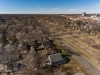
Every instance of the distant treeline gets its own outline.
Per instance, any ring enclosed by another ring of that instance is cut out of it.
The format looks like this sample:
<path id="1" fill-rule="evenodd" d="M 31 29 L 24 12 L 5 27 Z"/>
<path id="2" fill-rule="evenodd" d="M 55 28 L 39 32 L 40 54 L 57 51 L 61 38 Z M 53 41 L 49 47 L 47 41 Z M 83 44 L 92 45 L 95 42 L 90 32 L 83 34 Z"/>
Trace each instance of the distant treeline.
<path id="1" fill-rule="evenodd" d="M 0 14 L 0 17 L 9 16 L 48 16 L 46 15 L 50 16 L 53 15 L 51 16 L 56 15 L 60 15 L 73 16 L 81 16 L 83 14 Z M 100 14 L 86 14 L 86 16 L 88 16 L 95 15 L 100 16 Z"/>

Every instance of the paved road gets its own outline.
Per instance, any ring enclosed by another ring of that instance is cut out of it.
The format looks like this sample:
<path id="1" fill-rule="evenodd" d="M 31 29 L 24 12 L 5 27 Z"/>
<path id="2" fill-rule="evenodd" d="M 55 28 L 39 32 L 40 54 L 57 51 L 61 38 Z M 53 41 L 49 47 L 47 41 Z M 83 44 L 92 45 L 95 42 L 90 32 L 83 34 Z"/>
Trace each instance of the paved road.
<path id="1" fill-rule="evenodd" d="M 72 48 L 70 47 L 72 46 L 70 46 L 65 42 L 61 39 L 57 39 L 58 41 L 64 43 L 62 45 L 64 48 L 69 50 L 70 53 L 71 51 L 72 56 L 77 60 L 82 67 L 84 67 L 84 69 L 85 69 L 92 75 L 100 75 L 100 70 L 98 69 L 92 64 L 81 55 Z"/>

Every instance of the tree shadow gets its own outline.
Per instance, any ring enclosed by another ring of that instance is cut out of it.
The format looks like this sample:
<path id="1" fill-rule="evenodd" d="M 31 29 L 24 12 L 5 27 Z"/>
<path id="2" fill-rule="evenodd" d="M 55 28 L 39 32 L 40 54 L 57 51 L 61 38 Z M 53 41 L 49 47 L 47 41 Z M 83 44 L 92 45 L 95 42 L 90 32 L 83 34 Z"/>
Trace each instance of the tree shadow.
<path id="1" fill-rule="evenodd" d="M 100 47 L 95 45 L 92 45 L 92 47 L 98 50 L 100 50 Z"/>
<path id="2" fill-rule="evenodd" d="M 57 53 L 62 53 L 61 49 L 57 49 Z"/>
<path id="3" fill-rule="evenodd" d="M 79 36 L 73 36 L 73 38 L 79 38 Z"/>
<path id="4" fill-rule="evenodd" d="M 68 62 L 69 64 L 70 60 L 69 56 L 65 55 L 62 55 L 62 56 L 65 60 L 67 64 Z"/>
<path id="5" fill-rule="evenodd" d="M 80 54 L 76 52 L 68 51 L 70 55 L 80 56 Z"/>
<path id="6" fill-rule="evenodd" d="M 39 48 L 36 50 L 44 50 L 44 48 Z"/>

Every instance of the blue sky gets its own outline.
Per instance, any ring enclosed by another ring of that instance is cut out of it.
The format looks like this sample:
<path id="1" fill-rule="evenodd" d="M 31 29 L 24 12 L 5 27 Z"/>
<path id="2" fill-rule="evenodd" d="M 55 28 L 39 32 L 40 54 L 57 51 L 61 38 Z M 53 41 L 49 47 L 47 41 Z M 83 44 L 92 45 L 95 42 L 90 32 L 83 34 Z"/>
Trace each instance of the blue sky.
<path id="1" fill-rule="evenodd" d="M 100 0 L 0 0 L 0 13 L 3 14 L 79 14 L 83 12 L 90 13 L 100 13 Z"/>

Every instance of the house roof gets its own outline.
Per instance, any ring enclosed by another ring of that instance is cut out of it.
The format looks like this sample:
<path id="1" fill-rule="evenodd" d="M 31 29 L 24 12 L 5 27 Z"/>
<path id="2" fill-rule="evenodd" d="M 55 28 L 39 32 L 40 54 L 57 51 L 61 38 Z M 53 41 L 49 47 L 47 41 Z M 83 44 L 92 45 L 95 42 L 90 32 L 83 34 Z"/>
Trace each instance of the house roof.
<path id="1" fill-rule="evenodd" d="M 74 75 L 83 75 L 85 74 L 81 73 L 77 72 L 79 73 L 71 74 Z"/>
<path id="2" fill-rule="evenodd" d="M 52 40 L 47 39 L 49 38 L 45 38 L 42 40 L 43 46 L 51 46 L 53 42 L 52 41 Z"/>
<path id="3" fill-rule="evenodd" d="M 51 64 L 54 65 L 60 64 L 65 62 L 65 59 L 63 59 L 61 53 L 56 53 L 58 54 L 49 55 L 48 57 L 50 61 Z"/>
<path id="4" fill-rule="evenodd" d="M 55 50 L 51 50 L 46 53 L 49 55 L 56 54 L 58 52 Z"/>
<path id="5" fill-rule="evenodd" d="M 16 63 L 12 63 L 14 64 L 8 66 L 7 64 L 7 71 L 10 72 L 12 71 L 12 68 L 13 68 L 14 71 L 20 70 L 24 68 L 25 65 L 24 65 L 20 63 L 14 62 Z M 13 66 L 14 67 L 12 67 L 12 66 Z"/>
<path id="6" fill-rule="evenodd" d="M 44 43 L 43 41 L 43 46 L 51 46 L 51 42 L 49 41 L 45 41 Z"/>
<path id="7" fill-rule="evenodd" d="M 45 42 L 50 40 L 48 38 L 44 38 L 42 41 Z"/>

